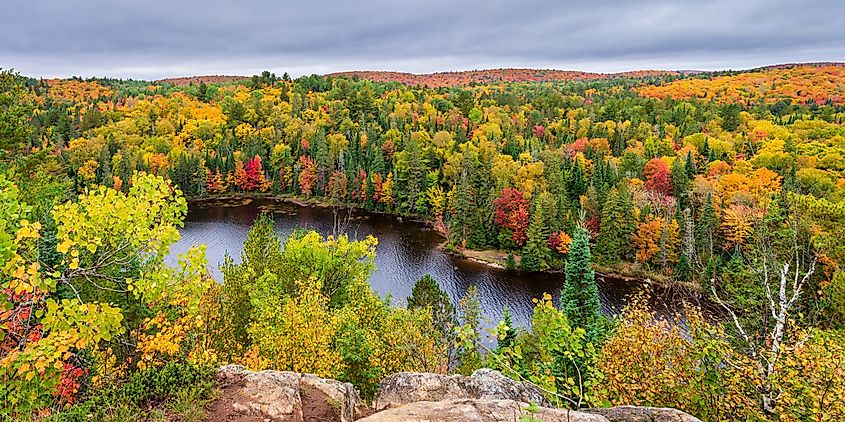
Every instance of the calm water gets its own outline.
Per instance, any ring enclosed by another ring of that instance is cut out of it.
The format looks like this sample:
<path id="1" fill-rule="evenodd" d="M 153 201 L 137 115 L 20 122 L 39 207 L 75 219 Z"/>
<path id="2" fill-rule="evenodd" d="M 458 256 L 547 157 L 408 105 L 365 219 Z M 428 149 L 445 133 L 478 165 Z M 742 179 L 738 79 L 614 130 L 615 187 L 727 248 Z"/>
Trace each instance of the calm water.
<path id="1" fill-rule="evenodd" d="M 511 308 L 515 322 L 524 326 L 530 324 L 532 300 L 547 291 L 557 297 L 564 282 L 563 274 L 538 274 L 498 270 L 447 254 L 437 247 L 444 239 L 421 223 L 401 221 L 393 217 L 354 211 L 348 226 L 350 237 L 362 238 L 372 234 L 379 239 L 375 259 L 376 269 L 370 280 L 372 288 L 384 297 L 391 297 L 394 303 L 404 303 L 416 280 L 429 272 L 455 302 L 474 284 L 478 287 L 486 327 L 494 326 L 501 317 L 504 305 Z M 216 280 L 223 281 L 218 267 L 227 253 L 239 262 L 242 247 L 252 223 L 260 213 L 267 212 L 273 215 L 278 232 L 285 237 L 298 228 L 314 229 L 325 235 L 332 233 L 335 219 L 332 210 L 318 207 L 303 207 L 293 204 L 261 199 L 235 203 L 218 203 L 193 206 L 186 220 L 181 239 L 171 250 L 172 257 L 184 252 L 192 245 L 206 243 L 210 270 Z M 604 313 L 615 314 L 621 310 L 629 297 L 643 287 L 643 283 L 601 277 L 597 276 Z M 678 309 L 681 301 L 691 299 L 689 293 L 652 288 L 655 298 L 652 305 L 659 315 L 669 315 Z"/>

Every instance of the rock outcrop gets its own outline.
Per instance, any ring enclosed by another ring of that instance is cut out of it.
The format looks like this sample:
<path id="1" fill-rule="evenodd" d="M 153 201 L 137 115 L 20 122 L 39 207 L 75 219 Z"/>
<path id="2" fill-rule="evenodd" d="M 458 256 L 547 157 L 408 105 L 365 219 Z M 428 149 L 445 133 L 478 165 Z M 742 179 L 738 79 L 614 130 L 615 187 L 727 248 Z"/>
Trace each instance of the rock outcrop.
<path id="1" fill-rule="evenodd" d="M 351 384 L 331 379 L 320 378 L 314 375 L 283 371 L 250 371 L 239 365 L 227 365 L 218 370 L 218 378 L 223 390 L 222 397 L 215 402 L 209 413 L 213 420 L 222 420 L 251 417 L 261 421 L 298 421 L 319 420 L 349 422 L 355 420 L 357 410 L 364 408 L 357 391 Z"/>
<path id="2" fill-rule="evenodd" d="M 618 407 L 586 409 L 585 411 L 592 414 L 601 415 L 611 422 L 702 422 L 697 418 L 692 416 L 679 410 L 671 408 L 642 407 L 634 406 L 616 406 Z"/>
<path id="3" fill-rule="evenodd" d="M 504 399 L 527 403 L 534 403 L 540 406 L 551 407 L 551 403 L 546 399 L 538 388 L 530 384 L 516 381 L 506 377 L 499 372 L 489 369 L 479 369 L 470 376 L 456 375 L 447 375 L 428 373 L 411 373 L 403 372 L 394 374 L 384 379 L 380 384 L 374 405 L 376 411 L 380 411 L 422 401 L 438 401 L 458 399 Z"/>
<path id="4" fill-rule="evenodd" d="M 503 399 L 452 399 L 440 401 L 421 401 L 382 411 L 359 420 L 359 422 L 428 422 L 432 421 L 453 422 L 471 421 L 476 422 L 512 422 L 519 421 L 522 416 L 528 416 L 544 422 L 608 422 L 606 418 L 599 415 L 564 409 L 537 408 L 534 412 L 528 412 L 526 403 Z"/>
<path id="5" fill-rule="evenodd" d="M 536 386 L 516 381 L 490 369 L 481 369 L 469 376 L 422 373 L 398 373 L 385 378 L 380 385 L 372 408 L 362 402 L 356 389 L 350 384 L 309 374 L 281 371 L 250 371 L 239 365 L 226 365 L 217 371 L 222 393 L 211 405 L 206 422 L 230 421 L 251 422 L 290 421 L 294 422 L 319 421 L 351 422 L 357 420 L 364 422 L 412 422 L 435 421 L 514 422 L 524 417 L 528 420 L 579 422 L 701 422 L 696 418 L 674 409 L 627 406 L 602 409 L 584 409 L 579 411 L 555 409 Z"/>

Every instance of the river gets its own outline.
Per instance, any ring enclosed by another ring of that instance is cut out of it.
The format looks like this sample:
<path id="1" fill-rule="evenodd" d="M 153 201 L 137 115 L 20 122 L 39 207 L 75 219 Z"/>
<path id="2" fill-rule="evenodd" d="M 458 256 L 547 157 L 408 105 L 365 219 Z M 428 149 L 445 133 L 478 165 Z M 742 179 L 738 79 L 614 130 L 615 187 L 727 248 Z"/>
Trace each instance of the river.
<path id="1" fill-rule="evenodd" d="M 415 281 L 427 273 L 432 275 L 455 302 L 474 284 L 478 288 L 485 328 L 495 326 L 502 316 L 503 307 L 507 306 L 511 309 L 515 322 L 522 327 L 530 325 L 533 304 L 531 300 L 549 291 L 556 299 L 564 283 L 564 275 L 557 273 L 529 273 L 496 269 L 448 254 L 438 247 L 444 239 L 422 223 L 405 221 L 386 215 L 354 211 L 349 219 L 348 232 L 351 237 L 360 238 L 371 235 L 378 238 L 375 261 L 376 269 L 370 279 L 371 287 L 383 297 L 390 297 L 393 304 L 404 304 L 412 289 Z M 222 276 L 218 268 L 227 253 L 239 262 L 242 247 L 252 223 L 260 213 L 267 212 L 273 215 L 278 232 L 285 238 L 298 228 L 314 229 L 324 235 L 332 233 L 335 220 L 332 210 L 320 207 L 308 207 L 267 199 L 255 199 L 234 202 L 220 201 L 192 205 L 186 219 L 181 238 L 171 249 L 170 262 L 194 244 L 206 243 L 210 272 L 215 279 L 222 282 Z M 610 315 L 617 314 L 627 302 L 630 296 L 644 287 L 645 283 L 597 276 L 603 312 Z M 659 316 L 668 316 L 680 309 L 681 300 L 690 300 L 692 296 L 684 291 L 651 286 L 653 299 L 651 305 Z"/>

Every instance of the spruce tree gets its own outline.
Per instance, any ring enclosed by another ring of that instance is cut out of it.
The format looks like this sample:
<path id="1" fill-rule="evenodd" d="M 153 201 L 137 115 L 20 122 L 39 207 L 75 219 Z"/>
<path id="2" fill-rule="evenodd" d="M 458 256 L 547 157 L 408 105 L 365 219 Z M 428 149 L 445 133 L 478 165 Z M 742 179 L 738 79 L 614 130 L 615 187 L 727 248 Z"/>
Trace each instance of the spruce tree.
<path id="1" fill-rule="evenodd" d="M 686 254 L 682 254 L 676 267 L 675 266 L 674 277 L 675 279 L 681 281 L 689 281 L 691 278 L 691 271 L 692 271 L 689 260 Z"/>
<path id="2" fill-rule="evenodd" d="M 468 170 L 464 167 L 456 189 L 455 202 L 455 214 L 451 216 L 450 227 L 450 243 L 454 246 L 463 246 L 464 241 L 469 237 L 471 228 L 470 225 L 474 207 L 470 189 L 470 184 Z"/>
<path id="3" fill-rule="evenodd" d="M 588 188 L 584 168 L 579 158 L 576 158 L 574 163 L 567 173 L 567 191 L 568 189 L 571 201 L 578 201 L 580 196 L 585 194 Z"/>
<path id="4" fill-rule="evenodd" d="M 430 309 L 436 329 L 440 332 L 444 339 L 450 339 L 457 322 L 456 319 L 455 308 L 447 293 L 441 289 L 436 280 L 431 275 L 426 274 L 415 283 L 411 294 L 407 300 L 407 305 L 408 309 L 421 309 L 425 308 Z"/>
<path id="5" fill-rule="evenodd" d="M 536 204 L 532 213 L 527 234 L 528 238 L 526 245 L 522 253 L 521 266 L 524 270 L 541 272 L 550 269 L 551 252 L 547 245 L 547 241 L 550 235 L 546 221 L 547 205 L 549 193 L 545 192 L 536 196 Z"/>
<path id="6" fill-rule="evenodd" d="M 602 210 L 600 230 L 596 245 L 596 253 L 600 262 L 609 264 L 616 263 L 630 255 L 631 245 L 631 236 L 633 232 L 633 225 L 631 221 L 632 204 L 627 197 L 627 191 L 621 192 L 614 187 L 608 194 Z"/>
<path id="7" fill-rule="evenodd" d="M 702 252 L 706 252 L 708 258 L 712 256 L 715 246 L 715 232 L 718 222 L 711 195 L 708 196 L 701 210 L 701 211 L 698 223 L 696 226 L 696 236 L 699 240 L 700 245 Z"/>
<path id="8" fill-rule="evenodd" d="M 670 168 L 670 184 L 672 188 L 673 195 L 681 206 L 677 208 L 685 208 L 688 201 L 688 194 L 690 185 L 690 181 L 685 166 L 682 162 L 682 158 L 676 158 L 673 162 Z"/>
<path id="9" fill-rule="evenodd" d="M 595 282 L 595 273 L 591 266 L 592 260 L 587 230 L 580 225 L 576 230 L 571 243 L 565 266 L 565 285 L 560 297 L 561 307 L 571 326 L 584 328 L 593 339 L 597 336 L 600 319 L 600 302 L 598 288 Z"/>
<path id="10" fill-rule="evenodd" d="M 686 158 L 685 164 L 685 168 L 687 175 L 688 179 L 693 179 L 698 172 L 696 164 L 693 156 L 691 151 L 689 151 Z"/>

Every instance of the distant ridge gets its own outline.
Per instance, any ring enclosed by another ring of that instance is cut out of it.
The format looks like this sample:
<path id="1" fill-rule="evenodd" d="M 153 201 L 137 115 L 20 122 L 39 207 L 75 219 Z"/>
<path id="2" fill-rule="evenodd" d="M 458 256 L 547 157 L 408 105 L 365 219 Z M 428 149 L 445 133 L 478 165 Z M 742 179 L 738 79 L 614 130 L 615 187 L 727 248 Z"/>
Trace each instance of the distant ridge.
<path id="1" fill-rule="evenodd" d="M 208 84 L 224 83 L 226 82 L 247 80 L 251 78 L 247 76 L 225 75 L 205 75 L 203 76 L 176 77 L 162 79 L 154 81 L 158 83 L 167 83 L 176 86 L 183 86 L 193 84 L 198 84 L 202 82 Z"/>
<path id="2" fill-rule="evenodd" d="M 845 62 L 807 62 L 777 64 L 747 69 L 728 69 L 709 71 L 688 69 L 680 70 L 641 70 L 611 73 L 602 73 L 567 70 L 522 68 L 507 68 L 425 73 L 418 74 L 406 72 L 365 70 L 336 72 L 323 75 L 329 77 L 352 77 L 379 82 L 398 82 L 409 85 L 425 85 L 433 88 L 438 87 L 466 85 L 473 83 L 512 82 L 538 82 L 598 80 L 624 77 L 637 78 L 683 75 L 716 74 L 720 72 L 747 72 L 808 66 L 809 67 L 824 67 L 828 66 L 845 67 Z M 178 86 L 203 83 L 210 84 L 249 80 L 251 76 L 225 75 L 199 75 L 195 76 L 164 78 L 154 82 L 159 83 L 166 83 Z"/>
<path id="3" fill-rule="evenodd" d="M 596 80 L 620 77 L 648 77 L 672 75 L 679 75 L 677 71 L 647 70 L 634 71 L 615 73 L 599 73 L 565 70 L 518 68 L 504 68 L 502 69 L 492 69 L 418 74 L 402 72 L 384 71 L 350 71 L 331 73 L 324 76 L 344 76 L 353 77 L 380 82 L 398 82 L 410 85 L 425 85 L 431 87 L 438 87 L 462 85 L 473 83 L 508 82 L 539 82 L 562 81 Z"/>

